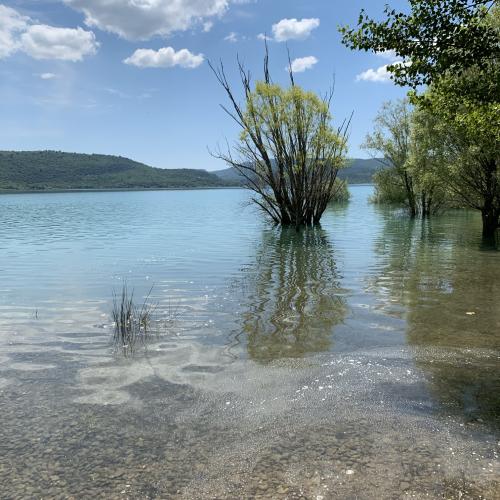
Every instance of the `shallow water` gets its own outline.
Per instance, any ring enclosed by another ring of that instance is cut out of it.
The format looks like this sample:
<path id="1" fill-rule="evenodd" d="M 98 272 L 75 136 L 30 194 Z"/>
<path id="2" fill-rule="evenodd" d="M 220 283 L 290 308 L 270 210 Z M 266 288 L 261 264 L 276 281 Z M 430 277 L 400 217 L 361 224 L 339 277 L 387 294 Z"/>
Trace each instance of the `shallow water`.
<path id="1" fill-rule="evenodd" d="M 241 190 L 34 194 L 0 196 L 0 411 L 0 498 L 361 498 L 500 498 L 500 252 L 482 244 L 478 214 L 457 210 L 425 222 L 407 220 L 404 214 L 369 205 L 370 186 L 354 186 L 349 205 L 331 207 L 319 228 L 299 233 L 270 228 L 248 204 L 248 194 Z M 159 320 L 168 318 L 155 341 L 126 358 L 110 344 L 112 295 L 126 282 L 138 301 L 150 292 Z"/>

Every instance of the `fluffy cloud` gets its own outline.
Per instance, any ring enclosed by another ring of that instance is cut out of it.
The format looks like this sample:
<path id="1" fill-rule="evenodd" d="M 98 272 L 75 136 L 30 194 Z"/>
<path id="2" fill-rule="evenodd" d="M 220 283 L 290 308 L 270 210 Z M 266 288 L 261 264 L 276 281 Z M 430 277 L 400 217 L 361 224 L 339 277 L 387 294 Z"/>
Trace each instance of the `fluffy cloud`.
<path id="1" fill-rule="evenodd" d="M 43 80 L 49 80 L 57 78 L 57 75 L 53 73 L 43 73 L 38 76 Z"/>
<path id="2" fill-rule="evenodd" d="M 205 30 L 211 24 L 206 24 L 207 19 L 225 14 L 231 0 L 107 0 L 62 0 L 69 6 L 85 14 L 85 23 L 90 26 L 114 33 L 129 40 L 146 40 L 156 35 L 167 36 L 177 31 L 184 31 L 201 22 Z"/>
<path id="3" fill-rule="evenodd" d="M 82 60 L 84 56 L 96 54 L 98 46 L 94 33 L 81 29 L 61 28 L 44 25 L 31 25 L 21 37 L 22 46 L 22 50 L 35 59 L 56 59 L 76 62 Z"/>
<path id="4" fill-rule="evenodd" d="M 309 37 L 312 31 L 320 26 L 320 20 L 316 18 L 313 18 L 298 20 L 294 18 L 292 19 L 283 19 L 272 26 L 273 35 L 275 40 L 279 42 L 284 42 L 290 40 L 303 40 Z"/>
<path id="5" fill-rule="evenodd" d="M 382 82 L 390 82 L 390 74 L 387 69 L 388 65 L 384 65 L 375 69 L 371 68 L 361 73 L 356 76 L 356 81 L 361 81 Z"/>
<path id="6" fill-rule="evenodd" d="M 149 49 L 138 49 L 129 57 L 122 62 L 142 68 L 168 68 L 178 66 L 185 68 L 195 68 L 202 64 L 204 60 L 203 54 L 194 54 L 186 49 L 182 49 L 176 52 L 172 47 L 165 47 L 157 51 Z"/>
<path id="7" fill-rule="evenodd" d="M 12 8 L 0 4 L 0 58 L 8 57 L 17 51 L 22 51 L 36 59 L 56 59 L 70 61 L 81 61 L 84 56 L 95 54 L 99 45 L 96 40 L 94 33 L 78 28 L 62 28 L 38 24 L 28 17 L 22 15 Z"/>
<path id="8" fill-rule="evenodd" d="M 388 66 L 403 65 L 409 65 L 411 62 L 403 62 L 403 60 L 397 56 L 395 52 L 391 50 L 387 51 L 375 53 L 379 57 L 391 61 L 390 63 L 376 68 L 371 68 L 361 73 L 356 76 L 356 81 L 365 81 L 382 83 L 391 82 L 391 74 L 388 70 Z"/>
<path id="9" fill-rule="evenodd" d="M 27 29 L 29 18 L 20 15 L 16 10 L 0 4 L 0 58 L 4 58 L 9 56 L 20 48 L 19 35 Z"/>
<path id="10" fill-rule="evenodd" d="M 391 81 L 391 73 L 386 69 L 390 66 L 394 66 L 400 64 L 408 65 L 410 62 L 405 62 L 398 56 L 394 50 L 385 50 L 382 52 L 375 52 L 375 55 L 390 62 L 389 64 L 385 64 L 376 68 L 370 68 L 356 76 L 356 81 L 358 82 L 362 81 L 369 82 L 385 83 Z"/>
<path id="11" fill-rule="evenodd" d="M 311 68 L 318 63 L 318 59 L 313 56 L 306 56 L 308 57 L 298 58 L 294 59 L 291 63 L 291 68 L 294 73 L 298 73 L 303 72 Z M 290 68 L 284 68 L 288 71 Z"/>

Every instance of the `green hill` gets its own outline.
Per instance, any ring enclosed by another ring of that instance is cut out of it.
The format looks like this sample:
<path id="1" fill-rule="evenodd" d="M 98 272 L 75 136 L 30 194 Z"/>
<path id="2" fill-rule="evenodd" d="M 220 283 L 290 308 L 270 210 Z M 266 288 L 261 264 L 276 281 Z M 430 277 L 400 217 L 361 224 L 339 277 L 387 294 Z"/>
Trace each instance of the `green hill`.
<path id="1" fill-rule="evenodd" d="M 162 169 L 150 167 L 123 157 L 92 154 L 92 155 L 51 151 L 0 151 L 0 190 L 54 190 L 77 189 L 131 189 L 223 187 L 231 184 L 204 170 L 180 169 Z"/>
<path id="2" fill-rule="evenodd" d="M 348 168 L 342 169 L 340 170 L 338 175 L 340 179 L 347 180 L 349 184 L 368 184 L 373 182 L 373 174 L 384 166 L 376 159 L 351 159 L 349 161 Z M 228 168 L 214 172 L 220 179 L 227 182 L 241 185 L 244 184 L 244 179 L 235 168 Z"/>
<path id="3" fill-rule="evenodd" d="M 339 171 L 339 178 L 347 180 L 349 184 L 369 184 L 373 182 L 373 174 L 385 166 L 378 160 L 373 158 L 371 159 L 353 159 L 349 160 L 348 167 Z"/>

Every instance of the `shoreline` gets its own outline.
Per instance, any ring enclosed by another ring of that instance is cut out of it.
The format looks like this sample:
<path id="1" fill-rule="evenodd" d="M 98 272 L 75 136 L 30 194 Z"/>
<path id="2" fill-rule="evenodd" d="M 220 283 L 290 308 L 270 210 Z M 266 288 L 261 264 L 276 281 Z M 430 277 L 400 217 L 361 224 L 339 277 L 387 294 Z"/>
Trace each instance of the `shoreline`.
<path id="1" fill-rule="evenodd" d="M 10 190 L 0 189 L 0 195 L 34 194 L 47 194 L 70 193 L 88 193 L 111 192 L 119 192 L 168 191 L 181 191 L 204 190 L 215 190 L 248 189 L 244 186 L 238 186 L 215 186 L 193 187 L 179 187 L 163 188 L 159 187 L 145 188 L 138 187 L 134 188 L 100 188 L 80 189 L 76 188 L 44 189 L 38 190 L 34 189 L 30 190 Z M 374 184 L 370 183 L 354 183 L 352 184 L 348 184 L 349 187 L 354 186 L 370 186 Z"/>
<path id="2" fill-rule="evenodd" d="M 117 192 L 130 192 L 153 191 L 179 191 L 202 190 L 209 190 L 218 189 L 222 190 L 229 189 L 245 189 L 241 186 L 207 186 L 205 187 L 179 187 L 163 188 L 159 187 L 147 188 L 142 188 L 138 187 L 134 188 L 94 188 L 86 189 L 68 188 L 36 190 L 6 190 L 0 189 L 0 195 L 31 194 L 44 194 L 67 193 Z"/>

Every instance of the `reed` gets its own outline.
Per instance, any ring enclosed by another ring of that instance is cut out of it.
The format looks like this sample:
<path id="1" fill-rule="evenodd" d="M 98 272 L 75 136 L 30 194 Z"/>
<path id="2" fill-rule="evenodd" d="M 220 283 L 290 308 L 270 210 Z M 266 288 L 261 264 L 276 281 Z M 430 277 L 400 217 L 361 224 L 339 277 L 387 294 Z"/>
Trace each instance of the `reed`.
<path id="1" fill-rule="evenodd" d="M 134 303 L 134 292 L 129 290 L 125 282 L 119 294 L 113 291 L 113 303 L 112 318 L 114 323 L 113 340 L 114 345 L 121 350 L 125 355 L 133 353 L 139 344 L 146 347 L 148 342 L 154 334 L 154 330 L 151 326 L 156 305 L 150 302 L 151 289 L 139 307 Z"/>

